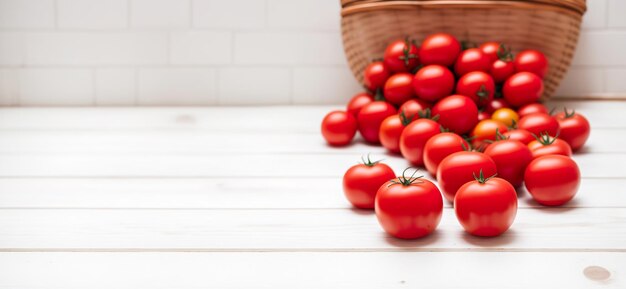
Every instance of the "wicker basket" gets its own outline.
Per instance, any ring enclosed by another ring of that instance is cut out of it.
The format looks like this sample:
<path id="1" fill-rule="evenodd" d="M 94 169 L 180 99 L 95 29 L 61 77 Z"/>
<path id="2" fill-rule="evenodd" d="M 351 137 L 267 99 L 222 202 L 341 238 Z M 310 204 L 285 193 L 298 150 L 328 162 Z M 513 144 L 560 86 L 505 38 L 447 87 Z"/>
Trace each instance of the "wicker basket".
<path id="1" fill-rule="evenodd" d="M 575 50 L 579 34 L 582 17 L 586 9 L 585 0 L 512 0 L 490 1 L 420 0 L 404 1 L 364 0 L 342 0 L 342 34 L 345 53 L 354 76 L 362 83 L 364 68 L 374 59 L 382 57 L 386 45 L 392 41 L 408 36 L 418 41 L 423 40 L 427 35 L 437 32 L 447 32 L 463 40 L 479 43 L 487 41 L 499 41 L 510 46 L 514 52 L 525 49 L 538 49 L 548 57 L 550 68 L 544 80 L 545 87 L 543 101 L 553 94 L 568 68 Z"/>

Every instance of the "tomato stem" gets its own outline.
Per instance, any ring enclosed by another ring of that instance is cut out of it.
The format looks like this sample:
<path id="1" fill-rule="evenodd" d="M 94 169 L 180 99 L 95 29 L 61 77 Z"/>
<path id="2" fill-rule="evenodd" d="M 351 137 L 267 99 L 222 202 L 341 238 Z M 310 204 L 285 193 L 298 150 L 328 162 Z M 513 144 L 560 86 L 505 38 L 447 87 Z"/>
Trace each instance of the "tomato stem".
<path id="1" fill-rule="evenodd" d="M 410 49 L 412 44 L 407 35 L 405 38 L 405 45 L 403 49 L 403 55 L 398 57 L 400 58 L 399 59 L 403 61 L 406 68 L 407 67 L 408 69 L 411 58 L 412 59 L 416 59 L 418 58 L 417 55 L 410 53 Z"/>
<path id="2" fill-rule="evenodd" d="M 570 114 L 570 111 L 569 113 L 567 107 L 564 107 L 564 115 L 565 117 L 563 118 L 570 118 L 576 115 L 575 109 L 572 110 Z"/>
<path id="3" fill-rule="evenodd" d="M 549 132 L 543 132 L 538 136 L 534 134 L 531 135 L 538 141 L 538 142 L 544 146 L 550 145 L 554 143 L 558 137 L 559 133 L 558 133 L 553 137 L 552 137 L 547 133 Z"/>
<path id="4" fill-rule="evenodd" d="M 369 167 L 375 166 L 377 164 L 382 161 L 382 160 L 383 159 L 372 162 L 370 158 L 370 154 L 368 152 L 366 160 L 363 155 L 362 157 L 361 155 L 361 159 L 363 163 L 363 164 Z"/>
<path id="5" fill-rule="evenodd" d="M 399 115 L 401 122 L 403 126 L 407 126 L 408 124 L 412 122 L 412 121 L 415 116 L 416 115 L 412 115 L 409 119 L 406 115 L 405 112 L 405 110 L 401 110 L 401 111 Z"/>
<path id="6" fill-rule="evenodd" d="M 397 177 L 397 179 L 391 180 L 389 186 L 396 184 L 400 184 L 404 186 L 409 186 L 415 183 L 420 183 L 424 182 L 420 179 L 424 177 L 424 175 L 419 176 L 415 177 L 416 173 L 420 170 L 419 169 L 415 169 L 414 171 L 408 179 L 405 174 L 407 170 L 412 169 L 412 167 L 408 167 L 402 172 L 402 176 Z"/>
<path id="7" fill-rule="evenodd" d="M 476 172 L 472 172 L 472 174 L 475 180 L 479 182 L 480 184 L 484 184 L 489 180 L 497 176 L 497 173 L 489 177 L 485 178 L 482 169 L 480 169 L 478 178 L 475 173 Z"/>

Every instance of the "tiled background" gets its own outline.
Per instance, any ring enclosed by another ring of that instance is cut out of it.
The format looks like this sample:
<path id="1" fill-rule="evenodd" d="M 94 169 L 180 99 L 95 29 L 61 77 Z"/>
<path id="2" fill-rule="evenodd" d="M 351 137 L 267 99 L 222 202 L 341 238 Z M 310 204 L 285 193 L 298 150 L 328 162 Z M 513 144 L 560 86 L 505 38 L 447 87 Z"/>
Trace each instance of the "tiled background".
<path id="1" fill-rule="evenodd" d="M 341 103 L 359 90 L 346 65 L 341 45 L 339 27 L 339 0 L 0 0 L 0 105 L 40 106 L 45 105 L 228 105 Z M 559 92 L 559 96 L 589 96 L 626 97 L 626 0 L 588 0 L 589 10 L 584 21 L 584 29 L 574 64 Z"/>

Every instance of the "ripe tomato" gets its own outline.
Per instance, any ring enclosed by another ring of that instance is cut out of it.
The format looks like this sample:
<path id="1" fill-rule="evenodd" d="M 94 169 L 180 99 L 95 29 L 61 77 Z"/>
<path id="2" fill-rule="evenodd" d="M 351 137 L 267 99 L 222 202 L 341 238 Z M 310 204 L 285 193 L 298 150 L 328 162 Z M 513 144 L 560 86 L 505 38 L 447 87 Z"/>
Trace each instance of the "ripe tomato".
<path id="1" fill-rule="evenodd" d="M 396 153 L 400 153 L 399 143 L 401 134 L 404 129 L 411 121 L 411 119 L 407 118 L 404 113 L 400 112 L 400 114 L 395 114 L 388 117 L 382 122 L 379 133 L 379 138 L 382 145 L 391 152 Z"/>
<path id="2" fill-rule="evenodd" d="M 385 164 L 378 162 L 380 161 L 370 162 L 369 155 L 367 160 L 363 159 L 363 164 L 357 164 L 348 169 L 343 178 L 343 190 L 346 197 L 351 204 L 357 208 L 368 209 L 374 208 L 376 194 L 378 190 L 383 184 L 392 179 L 395 178 L 395 174 L 391 168 Z"/>
<path id="3" fill-rule="evenodd" d="M 423 152 L 426 142 L 433 136 L 441 132 L 439 124 L 431 119 L 421 118 L 410 123 L 403 131 L 400 138 L 400 150 L 403 157 L 416 166 L 423 166 Z"/>
<path id="4" fill-rule="evenodd" d="M 375 91 L 378 89 L 382 88 L 385 84 L 387 80 L 391 75 L 391 71 L 380 61 L 376 61 L 371 63 L 365 68 L 364 73 L 364 83 L 367 89 L 371 91 Z"/>
<path id="5" fill-rule="evenodd" d="M 537 102 L 543 93 L 544 88 L 542 79 L 535 74 L 528 72 L 518 72 L 506 80 L 503 87 L 503 94 L 506 101 L 515 107 L 521 107 L 527 104 Z"/>
<path id="6" fill-rule="evenodd" d="M 496 141 L 496 132 L 500 133 L 502 134 L 508 130 L 506 126 L 502 123 L 491 119 L 486 119 L 488 120 L 483 120 L 478 123 L 474 128 L 471 134 L 473 138 L 472 143 L 475 147 L 480 147 L 486 141 Z"/>
<path id="7" fill-rule="evenodd" d="M 442 217 L 443 205 L 443 201 L 439 189 L 431 182 L 420 177 L 412 177 L 406 178 L 402 176 L 381 186 L 377 193 L 375 205 L 375 210 L 377 218 L 380 224 L 387 233 L 395 237 L 405 239 L 412 239 L 422 237 L 428 235 L 436 229 Z"/>
<path id="8" fill-rule="evenodd" d="M 559 155 L 546 155 L 533 160 L 528 166 L 525 172 L 524 179 L 526 188 L 535 201 L 543 205 L 550 206 L 558 206 L 564 204 L 573 198 L 577 192 L 580 182 L 580 172 L 578 166 L 571 158 Z"/>
<path id="9" fill-rule="evenodd" d="M 485 111 L 479 111 L 478 116 L 478 121 L 481 121 L 487 119 L 491 119 L 491 114 Z"/>
<path id="10" fill-rule="evenodd" d="M 407 101 L 400 107 L 399 112 L 400 112 L 404 113 L 407 118 L 413 120 L 417 119 L 418 118 L 421 111 L 425 111 L 427 109 L 431 108 L 431 104 L 427 102 L 420 99 L 412 99 Z"/>
<path id="11" fill-rule="evenodd" d="M 559 155 L 568 156 L 568 157 L 572 155 L 572 150 L 568 143 L 563 140 L 549 136 L 548 134 L 541 134 L 537 139 L 533 141 L 528 144 L 528 148 L 531 150 L 533 158 L 537 158 L 541 156 L 548 155 Z"/>
<path id="12" fill-rule="evenodd" d="M 517 195 L 514 187 L 505 180 L 501 178 L 484 178 L 481 171 L 481 176 L 467 183 L 460 187 L 454 200 L 454 207 L 457 218 L 460 223 L 467 232 L 473 235 L 487 237 L 497 236 L 507 231 L 514 221 L 517 211 Z"/>
<path id="13" fill-rule="evenodd" d="M 491 65 L 489 72 L 493 78 L 495 83 L 502 83 L 506 81 L 509 77 L 515 73 L 515 68 L 513 62 L 511 61 L 499 60 L 499 59 L 494 62 Z"/>
<path id="14" fill-rule="evenodd" d="M 470 131 L 475 126 L 478 121 L 478 110 L 476 104 L 468 97 L 461 95 L 453 95 L 444 98 L 435 104 L 432 110 L 433 115 L 439 115 L 438 121 L 443 127 L 452 131 L 458 134 L 464 134 Z"/>
<path id="15" fill-rule="evenodd" d="M 505 139 L 496 141 L 490 145 L 485 149 L 484 154 L 489 155 L 496 164 L 498 176 L 504 179 L 516 187 L 520 186 L 523 181 L 523 174 L 528 164 L 532 161 L 533 157 L 529 148 L 524 144 L 516 140 Z"/>
<path id="16" fill-rule="evenodd" d="M 384 87 L 384 95 L 386 100 L 391 103 L 398 106 L 409 100 L 415 96 L 412 84 L 413 80 L 413 75 L 409 73 L 397 73 L 390 77 L 387 81 Z"/>
<path id="17" fill-rule="evenodd" d="M 577 151 L 584 145 L 588 138 L 590 134 L 590 125 L 587 119 L 583 116 L 573 111 L 571 113 L 564 109 L 564 111 L 557 114 L 554 118 L 558 121 L 560 129 L 560 133 L 558 137 L 563 140 L 567 142 L 571 147 L 573 151 Z"/>
<path id="18" fill-rule="evenodd" d="M 501 98 L 496 98 L 498 99 L 494 99 L 487 103 L 484 108 L 488 113 L 492 113 L 497 110 L 501 108 L 509 108 L 511 107 L 505 100 Z"/>
<path id="19" fill-rule="evenodd" d="M 483 173 L 490 176 L 497 173 L 497 168 L 495 162 L 488 156 L 480 152 L 468 151 L 460 151 L 452 154 L 444 158 L 440 163 L 437 170 L 437 179 L 444 196 L 447 200 L 452 202 L 456 193 L 461 186 L 466 183 L 474 180 L 473 175 L 477 174 L 482 170 Z"/>
<path id="20" fill-rule="evenodd" d="M 325 116 L 321 125 L 321 131 L 323 136 L 328 143 L 333 146 L 343 146 L 349 144 L 355 135 L 357 128 L 357 120 L 350 114 L 343 111 L 332 111 Z"/>
<path id="21" fill-rule="evenodd" d="M 491 66 L 491 62 L 489 56 L 485 55 L 480 49 L 476 48 L 470 48 L 460 53 L 456 61 L 455 66 L 455 72 L 458 77 L 462 76 L 470 72 L 475 71 L 489 72 Z"/>
<path id="22" fill-rule="evenodd" d="M 429 102 L 433 102 L 451 94 L 454 88 L 455 80 L 453 74 L 445 67 L 438 65 L 429 65 L 420 69 L 415 75 L 413 82 L 413 87 L 416 95 L 420 98 Z"/>
<path id="23" fill-rule="evenodd" d="M 456 86 L 456 93 L 469 97 L 480 107 L 485 106 L 493 100 L 495 89 L 495 85 L 491 76 L 484 72 L 479 71 L 475 71 L 466 74 L 460 78 Z"/>
<path id="24" fill-rule="evenodd" d="M 501 49 L 501 44 L 497 42 L 486 42 L 479 46 L 479 49 L 489 58 L 490 62 L 491 63 L 492 63 L 499 59 L 499 53 L 502 48 Z"/>
<path id="25" fill-rule="evenodd" d="M 384 56 L 384 62 L 385 66 L 389 68 L 393 72 L 409 72 L 419 65 L 418 56 L 419 49 L 408 39 L 402 40 L 397 40 L 388 45 L 385 51 Z"/>
<path id="26" fill-rule="evenodd" d="M 471 146 L 460 136 L 454 133 L 448 132 L 443 132 L 432 137 L 427 141 L 424 147 L 423 161 L 426 168 L 431 175 L 435 176 L 437 172 L 437 169 L 440 163 L 444 158 L 453 153 L 462 151 Z"/>
<path id="27" fill-rule="evenodd" d="M 453 35 L 442 33 L 437 33 L 429 36 L 423 41 L 419 53 L 419 57 L 422 64 L 425 65 L 436 64 L 444 66 L 450 66 L 454 64 L 461 50 L 461 46 L 458 40 Z"/>
<path id="28" fill-rule="evenodd" d="M 519 117 L 517 113 L 513 110 L 509 108 L 501 108 L 492 113 L 492 115 L 491 119 L 498 121 L 504 124 L 508 127 L 510 127 L 517 123 L 519 121 Z"/>
<path id="29" fill-rule="evenodd" d="M 357 94 L 351 98 L 347 105 L 347 112 L 353 115 L 356 119 L 361 108 L 370 103 L 374 101 L 374 97 L 371 94 L 364 92 Z"/>
<path id="30" fill-rule="evenodd" d="M 511 140 L 516 140 L 526 145 L 531 142 L 535 140 L 535 139 L 531 133 L 526 130 L 522 129 L 513 129 L 515 130 L 510 130 L 504 133 L 503 132 L 503 136 Z"/>
<path id="31" fill-rule="evenodd" d="M 518 112 L 519 117 L 523 117 L 530 114 L 535 113 L 537 113 L 550 114 L 548 109 L 542 104 L 538 103 L 532 103 L 523 106 L 519 108 L 517 112 Z"/>
<path id="32" fill-rule="evenodd" d="M 523 129 L 528 131 L 536 136 L 546 133 L 553 136 L 558 134 L 559 129 L 559 125 L 558 121 L 547 114 L 539 113 L 534 113 L 525 116 L 520 119 L 517 125 L 519 129 Z"/>
<path id="33" fill-rule="evenodd" d="M 548 68 L 548 61 L 544 54 L 536 50 L 526 50 L 519 53 L 515 58 L 514 62 L 516 71 L 519 72 L 530 72 L 536 74 L 538 77 L 543 78 L 547 72 Z"/>
<path id="34" fill-rule="evenodd" d="M 360 111 L 357 118 L 359 132 L 367 142 L 376 144 L 380 142 L 379 137 L 379 133 L 380 127 L 384 119 L 391 115 L 393 115 L 397 113 L 396 109 L 390 104 L 384 101 L 375 101 L 363 107 Z"/>

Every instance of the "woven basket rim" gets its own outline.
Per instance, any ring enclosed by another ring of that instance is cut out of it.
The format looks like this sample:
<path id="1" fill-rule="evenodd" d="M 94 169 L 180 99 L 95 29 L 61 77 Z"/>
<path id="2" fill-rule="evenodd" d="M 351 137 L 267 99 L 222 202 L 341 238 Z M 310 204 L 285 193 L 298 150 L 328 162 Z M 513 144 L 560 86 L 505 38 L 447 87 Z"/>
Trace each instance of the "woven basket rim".
<path id="1" fill-rule="evenodd" d="M 448 7 L 479 9 L 490 7 L 510 7 L 532 9 L 549 9 L 572 13 L 573 12 L 582 16 L 586 11 L 586 5 L 584 0 L 501 0 L 497 1 L 491 0 L 398 0 L 341 0 L 342 10 L 340 15 L 344 16 L 355 13 L 402 6 L 407 7 L 417 6 L 425 8 L 450 8 Z"/>

